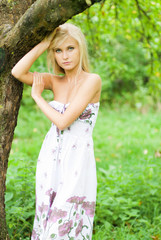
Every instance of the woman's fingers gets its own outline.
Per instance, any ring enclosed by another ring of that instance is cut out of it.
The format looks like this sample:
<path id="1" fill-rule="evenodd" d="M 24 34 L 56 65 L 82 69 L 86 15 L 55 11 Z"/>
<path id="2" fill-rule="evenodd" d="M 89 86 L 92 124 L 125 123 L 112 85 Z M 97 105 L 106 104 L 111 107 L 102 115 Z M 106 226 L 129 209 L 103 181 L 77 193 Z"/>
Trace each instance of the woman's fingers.
<path id="1" fill-rule="evenodd" d="M 34 72 L 33 77 L 33 84 L 37 83 L 36 82 L 37 77 L 36 74 L 38 73 Z"/>
<path id="2" fill-rule="evenodd" d="M 44 83 L 42 74 L 35 72 L 34 71 L 33 78 L 32 93 L 32 97 L 39 96 L 40 96 L 44 89 Z"/>
<path id="3" fill-rule="evenodd" d="M 40 84 L 44 85 L 43 78 L 43 77 L 40 73 L 34 72 L 33 78 L 33 82 L 36 84 Z"/>

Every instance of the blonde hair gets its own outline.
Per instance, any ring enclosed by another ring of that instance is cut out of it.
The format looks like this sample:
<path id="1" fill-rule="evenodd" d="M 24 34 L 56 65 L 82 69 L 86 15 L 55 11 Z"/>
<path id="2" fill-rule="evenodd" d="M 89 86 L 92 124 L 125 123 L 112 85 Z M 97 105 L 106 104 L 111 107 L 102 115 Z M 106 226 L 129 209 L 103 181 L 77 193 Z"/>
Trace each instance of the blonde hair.
<path id="1" fill-rule="evenodd" d="M 49 70 L 52 65 L 52 67 L 55 75 L 56 74 L 60 74 L 65 73 L 63 68 L 60 67 L 57 63 L 55 58 L 53 49 L 60 46 L 69 36 L 73 38 L 78 42 L 80 53 L 80 58 L 78 70 L 79 71 L 82 69 L 87 72 L 89 72 L 89 63 L 87 46 L 85 38 L 81 30 L 76 26 L 70 23 L 64 23 L 55 29 L 53 33 L 53 38 L 50 45 L 48 49 L 47 59 Z"/>

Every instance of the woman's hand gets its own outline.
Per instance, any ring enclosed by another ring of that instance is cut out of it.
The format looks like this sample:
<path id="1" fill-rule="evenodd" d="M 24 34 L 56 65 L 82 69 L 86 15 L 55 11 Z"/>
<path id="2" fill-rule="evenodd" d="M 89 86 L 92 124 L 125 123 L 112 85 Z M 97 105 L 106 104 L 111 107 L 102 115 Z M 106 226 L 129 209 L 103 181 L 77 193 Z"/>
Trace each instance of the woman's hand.
<path id="1" fill-rule="evenodd" d="M 42 42 L 45 42 L 47 44 L 48 48 L 50 48 L 50 44 L 51 44 L 56 32 L 56 30 L 55 30 L 52 32 L 47 36 L 46 36 Z"/>
<path id="2" fill-rule="evenodd" d="M 44 89 L 44 84 L 43 77 L 40 73 L 34 72 L 33 77 L 33 81 L 31 95 L 33 99 L 41 97 L 41 95 Z"/>

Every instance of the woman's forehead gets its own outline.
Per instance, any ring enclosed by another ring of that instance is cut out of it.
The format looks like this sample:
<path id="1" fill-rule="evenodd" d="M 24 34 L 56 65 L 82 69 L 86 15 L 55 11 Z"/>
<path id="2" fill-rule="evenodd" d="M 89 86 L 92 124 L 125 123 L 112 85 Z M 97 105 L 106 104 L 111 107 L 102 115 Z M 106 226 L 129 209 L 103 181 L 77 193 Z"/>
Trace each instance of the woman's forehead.
<path id="1" fill-rule="evenodd" d="M 56 48 L 57 47 L 61 47 L 59 48 L 63 47 L 62 48 L 72 45 L 78 45 L 77 39 L 76 41 L 73 37 L 69 36 L 66 38 L 65 38 L 63 42 L 58 42 L 61 44 L 57 44 Z"/>

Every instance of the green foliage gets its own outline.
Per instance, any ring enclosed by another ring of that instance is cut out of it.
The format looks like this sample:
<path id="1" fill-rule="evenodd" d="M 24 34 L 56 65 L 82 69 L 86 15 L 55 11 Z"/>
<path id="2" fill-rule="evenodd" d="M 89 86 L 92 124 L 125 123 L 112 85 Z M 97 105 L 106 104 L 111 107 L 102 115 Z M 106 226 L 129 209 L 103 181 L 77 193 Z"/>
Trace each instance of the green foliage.
<path id="1" fill-rule="evenodd" d="M 11 155 L 9 163 L 9 167 L 7 175 L 7 190 L 5 198 L 6 200 L 6 209 L 8 225 L 9 232 L 10 236 L 14 236 L 13 240 L 14 239 L 25 239 L 20 236 L 28 237 L 32 226 L 32 221 L 35 214 L 35 208 L 34 210 L 35 203 L 34 184 L 34 170 L 32 166 L 33 164 L 33 159 L 29 159 L 29 156 L 27 157 L 22 153 L 19 152 L 18 154 L 15 153 L 13 158 L 11 153 Z"/>
<path id="2" fill-rule="evenodd" d="M 160 206 L 161 188 L 160 184 L 161 178 L 160 172 L 161 168 L 160 156 L 160 126 L 157 120 L 161 113 L 148 112 L 143 114 L 123 107 L 120 109 L 111 110 L 108 108 L 101 111 L 95 128 L 94 143 L 95 141 L 95 154 L 97 162 L 98 184 L 98 192 L 96 213 L 95 222 L 95 234 L 93 239 L 103 240 L 120 239 L 124 240 L 127 239 L 152 239 L 152 236 L 160 239 L 161 233 L 161 210 Z"/>
<path id="3" fill-rule="evenodd" d="M 108 50 L 105 54 L 103 59 L 95 67 L 95 71 L 99 72 L 99 70 L 103 80 L 102 95 L 102 100 L 113 101 L 116 95 L 123 95 L 127 92 L 133 93 L 141 87 L 148 78 L 146 71 L 147 61 L 145 58 L 142 48 L 133 40 L 130 41 L 118 36 L 116 39 L 111 39 L 107 45 Z"/>
<path id="4" fill-rule="evenodd" d="M 45 51 L 34 63 L 31 68 L 30 71 L 35 72 L 48 72 L 47 61 L 47 51 Z"/>
<path id="5" fill-rule="evenodd" d="M 100 4 L 96 4 L 82 14 L 78 15 L 72 19 L 72 22 L 80 26 L 86 36 L 90 52 L 92 67 L 92 71 L 99 73 L 103 80 L 102 95 L 102 100 L 111 102 L 119 95 L 124 96 L 124 92 L 129 92 L 139 91 L 140 87 L 143 87 L 148 90 L 147 95 L 151 95 L 155 101 L 160 100 L 161 78 L 160 70 L 161 72 L 160 32 L 161 19 L 160 15 L 161 7 L 160 1 L 141 1 L 135 0 L 136 1 L 127 0 L 129 1 L 122 0 L 124 1 L 104 1 Z"/>

